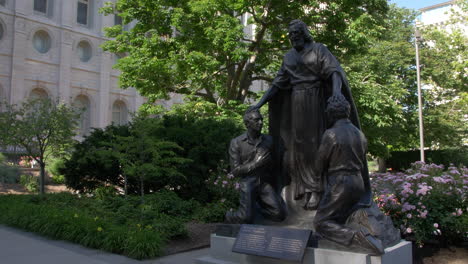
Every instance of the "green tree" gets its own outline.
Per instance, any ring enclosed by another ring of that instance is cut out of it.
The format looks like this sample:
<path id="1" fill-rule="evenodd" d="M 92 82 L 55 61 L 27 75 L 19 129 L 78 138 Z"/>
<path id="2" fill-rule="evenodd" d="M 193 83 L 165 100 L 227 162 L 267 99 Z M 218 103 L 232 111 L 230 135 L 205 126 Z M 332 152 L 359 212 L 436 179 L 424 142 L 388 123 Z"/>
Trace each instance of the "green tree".
<path id="1" fill-rule="evenodd" d="M 149 123 L 142 120 L 136 119 L 132 124 L 130 136 L 117 136 L 117 140 L 111 147 L 111 151 L 115 151 L 121 166 L 123 175 L 125 176 L 125 186 L 127 186 L 127 178 L 132 178 L 138 181 L 140 189 L 141 201 L 144 202 L 145 182 L 150 181 L 154 191 L 158 191 L 168 185 L 172 187 L 182 184 L 184 177 L 182 173 L 178 171 L 178 167 L 191 161 L 191 160 L 181 157 L 176 153 L 183 149 L 175 143 L 170 141 L 161 140 L 152 136 L 147 133 L 148 129 L 145 127 Z"/>
<path id="2" fill-rule="evenodd" d="M 78 115 L 75 110 L 63 104 L 56 103 L 48 99 L 37 99 L 27 101 L 20 105 L 10 105 L 5 103 L 5 111 L 0 112 L 0 126 L 1 130 L 0 137 L 0 144 L 4 146 L 19 146 L 25 149 L 26 153 L 37 161 L 40 167 L 40 193 L 44 194 L 45 169 L 48 156 L 59 153 L 72 145 Z"/>
<path id="3" fill-rule="evenodd" d="M 384 23 L 385 31 L 382 35 L 375 37 L 369 36 L 366 52 L 351 55 L 342 61 L 349 78 L 364 132 L 369 140 L 369 150 L 372 155 L 387 158 L 391 151 L 419 149 L 418 115 L 414 30 L 414 22 L 417 12 L 391 5 Z M 468 111 L 467 79 L 466 70 L 468 66 L 467 44 L 468 40 L 462 26 L 467 24 L 461 12 L 455 16 L 443 28 L 431 26 L 422 28 L 423 42 L 419 43 L 423 86 L 432 88 L 423 90 L 424 106 L 423 110 L 426 147 L 438 148 L 459 147 L 467 138 L 466 115 Z M 467 7 L 466 0 L 461 10 Z"/>
<path id="4" fill-rule="evenodd" d="M 293 19 L 301 19 L 309 25 L 313 25 L 312 33 L 316 41 L 327 44 L 332 53 L 341 58 L 365 51 L 368 35 L 377 35 L 388 8 L 386 0 L 364 0 L 360 1 L 346 0 L 296 1 L 255 0 L 163 0 L 159 1 L 147 0 L 134 1 L 130 0 L 119 0 L 114 4 L 109 4 L 101 10 L 107 14 L 118 13 L 125 25 L 135 20 L 135 25 L 130 31 L 122 31 L 122 26 L 118 25 L 107 29 L 107 36 L 114 38 L 103 45 L 104 50 L 116 53 L 125 53 L 129 55 L 119 60 L 116 67 L 121 70 L 120 83 L 121 87 L 134 87 L 143 95 L 151 99 L 166 98 L 172 93 L 198 96 L 213 103 L 223 104 L 230 100 L 241 102 L 253 95 L 249 89 L 253 80 L 271 80 L 274 73 L 278 70 L 283 54 L 290 46 L 286 33 L 288 23 Z M 245 25 L 255 26 L 252 37 L 244 32 Z M 248 19 L 243 21 L 241 14 L 248 14 Z"/>
<path id="5" fill-rule="evenodd" d="M 360 117 L 362 128 L 369 141 L 369 151 L 372 155 L 384 158 L 389 156 L 391 150 L 412 146 L 417 139 L 416 127 L 412 124 L 418 125 L 413 112 L 417 111 L 415 56 L 413 39 L 415 12 L 408 9 L 399 8 L 395 5 L 391 5 L 384 22 L 385 31 L 381 35 L 375 36 L 369 36 L 368 42 L 365 46 L 366 51 L 358 54 L 354 54 L 348 57 L 342 62 L 348 76 Z"/>
<path id="6" fill-rule="evenodd" d="M 468 77 L 467 73 L 468 65 L 468 36 L 466 30 L 468 27 L 468 1 L 457 1 L 461 12 L 454 12 L 450 20 L 441 26 L 434 25 L 423 27 L 421 31 L 423 37 L 421 45 L 421 63 L 423 66 L 421 70 L 421 77 L 423 85 L 428 88 L 424 90 L 424 115 L 425 137 L 426 145 L 430 147 L 442 148 L 451 147 L 459 147 L 468 140 L 468 125 L 466 121 L 466 115 L 468 115 Z"/>

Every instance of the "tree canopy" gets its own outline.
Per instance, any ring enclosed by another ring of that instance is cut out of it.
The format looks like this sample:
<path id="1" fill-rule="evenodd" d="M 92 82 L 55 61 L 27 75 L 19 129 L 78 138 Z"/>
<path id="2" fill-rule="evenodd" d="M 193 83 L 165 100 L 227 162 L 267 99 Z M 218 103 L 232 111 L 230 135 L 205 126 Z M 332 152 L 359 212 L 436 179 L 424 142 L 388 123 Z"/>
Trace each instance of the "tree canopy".
<path id="1" fill-rule="evenodd" d="M 361 1 L 341 0 L 304 1 L 230 0 L 139 1 L 119 0 L 114 4 L 110 4 L 102 9 L 106 14 L 118 13 L 126 24 L 132 22 L 135 26 L 127 32 L 118 25 L 107 29 L 108 36 L 114 38 L 104 44 L 103 48 L 111 52 L 128 54 L 115 65 L 121 71 L 120 84 L 124 87 L 134 87 L 151 102 L 161 98 L 167 98 L 173 93 L 188 95 L 224 107 L 233 108 L 232 102 L 243 103 L 250 98 L 255 99 L 256 94 L 250 91 L 252 82 L 258 80 L 271 81 L 279 67 L 284 54 L 290 46 L 287 34 L 287 25 L 293 19 L 301 19 L 308 25 L 314 40 L 325 44 L 341 63 L 347 74 L 356 103 L 364 132 L 369 140 L 369 152 L 374 156 L 387 157 L 391 151 L 418 148 L 417 94 L 414 37 L 416 12 L 389 4 L 384 0 L 365 0 Z M 435 88 L 424 91 L 424 116 L 427 147 L 439 148 L 457 146 L 466 140 L 467 128 L 463 119 L 467 112 L 466 73 L 466 34 L 456 29 L 449 31 L 432 27 L 423 28 L 424 41 L 420 45 L 423 83 Z M 466 3 L 460 1 L 462 10 L 450 23 L 466 23 Z M 248 29 L 253 28 L 253 36 Z"/>
<path id="2" fill-rule="evenodd" d="M 0 112 L 0 145 L 7 146 L 18 146 L 24 148 L 27 154 L 36 160 L 40 166 L 40 193 L 44 194 L 45 165 L 48 155 L 56 154 L 71 146 L 73 142 L 73 138 L 77 124 L 77 119 L 79 115 L 75 110 L 63 104 L 59 104 L 54 102 L 49 99 L 36 99 L 23 102 L 20 106 L 5 104 L 5 111 Z"/>
<path id="3" fill-rule="evenodd" d="M 421 28 L 422 37 L 421 48 L 421 75 L 424 91 L 425 140 L 428 146 L 440 148 L 447 147 L 458 147 L 467 143 L 468 137 L 468 125 L 467 121 L 468 109 L 468 37 L 468 1 L 458 1 L 459 12 L 452 10 L 451 18 L 443 25 L 432 25 Z"/>
<path id="4" fill-rule="evenodd" d="M 294 19 L 301 19 L 307 24 L 312 26 L 311 31 L 315 40 L 327 45 L 333 54 L 341 58 L 364 51 L 370 35 L 378 35 L 388 8 L 386 0 L 364 0 L 360 1 L 344 0 L 294 1 L 258 0 L 162 0 L 158 1 L 150 0 L 133 1 L 129 0 L 119 0 L 114 4 L 109 4 L 101 10 L 107 14 L 117 13 L 123 20 L 124 25 L 134 21 L 135 26 L 128 31 L 122 31 L 122 26 L 118 25 L 107 29 L 107 36 L 114 38 L 103 45 L 104 49 L 111 52 L 129 54 L 118 62 L 116 67 L 121 70 L 120 85 L 124 87 L 135 87 L 142 95 L 151 99 L 166 98 L 172 93 L 197 95 L 209 101 L 221 104 L 232 99 L 242 103 L 252 94 L 250 88 L 253 80 L 271 80 L 278 69 L 284 52 L 290 48 L 287 36 L 287 24 Z M 254 28 L 252 35 L 245 28 Z"/>

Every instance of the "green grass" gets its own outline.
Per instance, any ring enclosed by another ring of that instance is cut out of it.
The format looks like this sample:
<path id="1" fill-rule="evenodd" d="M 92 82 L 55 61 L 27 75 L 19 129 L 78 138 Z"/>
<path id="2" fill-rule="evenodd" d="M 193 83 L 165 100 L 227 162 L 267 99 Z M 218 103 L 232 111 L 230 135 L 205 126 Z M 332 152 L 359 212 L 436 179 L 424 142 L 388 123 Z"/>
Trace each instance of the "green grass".
<path id="1" fill-rule="evenodd" d="M 50 238 L 64 240 L 90 247 L 128 256 L 137 259 L 145 259 L 161 256 L 167 240 L 187 236 L 187 231 L 184 224 L 194 218 L 195 212 L 203 211 L 197 202 L 181 200 L 174 192 L 159 192 L 145 197 L 145 204 L 140 204 L 139 197 L 126 197 L 117 196 L 100 199 L 85 197 L 81 197 L 67 193 L 40 195 L 0 195 L 0 223 L 40 234 Z"/>

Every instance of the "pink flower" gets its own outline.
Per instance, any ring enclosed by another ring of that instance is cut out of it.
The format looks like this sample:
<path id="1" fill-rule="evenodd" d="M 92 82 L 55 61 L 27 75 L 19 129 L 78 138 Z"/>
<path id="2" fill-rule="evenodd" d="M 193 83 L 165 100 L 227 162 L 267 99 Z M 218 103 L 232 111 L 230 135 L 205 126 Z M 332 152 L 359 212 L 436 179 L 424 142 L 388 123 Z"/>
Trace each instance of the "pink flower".
<path id="1" fill-rule="evenodd" d="M 433 177 L 433 180 L 438 183 L 445 183 L 445 180 L 441 177 Z"/>
<path id="2" fill-rule="evenodd" d="M 413 194 L 414 192 L 411 188 L 412 184 L 408 182 L 406 182 L 402 184 L 402 187 L 403 189 L 401 193 L 403 196 L 408 197 L 408 194 Z"/>
<path id="3" fill-rule="evenodd" d="M 408 213 L 410 214 L 407 214 L 407 218 L 411 219 L 412 218 L 412 214 Z"/>
<path id="4" fill-rule="evenodd" d="M 225 180 L 223 181 L 222 182 L 223 185 L 225 185 L 229 183 Z"/>
<path id="5" fill-rule="evenodd" d="M 403 212 L 412 210 L 416 208 L 415 206 L 410 204 L 406 202 L 405 202 L 402 207 L 402 210 Z"/>
<path id="6" fill-rule="evenodd" d="M 428 213 L 428 211 L 426 210 L 422 212 L 421 212 L 419 216 L 424 219 L 425 219 Z"/>
<path id="7" fill-rule="evenodd" d="M 412 233 L 412 230 L 409 226 L 406 230 L 406 233 Z"/>
<path id="8" fill-rule="evenodd" d="M 423 196 L 427 194 L 428 191 L 432 189 L 432 187 L 427 185 L 428 184 L 423 183 L 418 185 L 419 189 L 417 190 L 416 195 L 423 195 Z"/>
<path id="9" fill-rule="evenodd" d="M 436 228 L 440 227 L 439 226 L 438 223 L 434 223 L 433 227 L 434 226 Z"/>
<path id="10" fill-rule="evenodd" d="M 457 213 L 458 216 L 461 216 L 463 212 L 462 209 L 458 208 Z"/>

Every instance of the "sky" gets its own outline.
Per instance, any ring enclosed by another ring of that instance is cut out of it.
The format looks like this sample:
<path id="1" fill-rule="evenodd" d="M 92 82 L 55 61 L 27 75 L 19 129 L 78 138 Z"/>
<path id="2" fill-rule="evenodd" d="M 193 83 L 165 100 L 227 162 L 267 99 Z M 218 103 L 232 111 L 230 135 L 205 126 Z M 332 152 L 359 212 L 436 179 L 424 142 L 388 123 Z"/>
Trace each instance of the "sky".
<path id="1" fill-rule="evenodd" d="M 392 3 L 396 3 L 398 6 L 403 7 L 415 9 L 419 9 L 425 7 L 430 6 L 441 3 L 447 2 L 449 0 L 391 0 L 388 2 Z"/>

